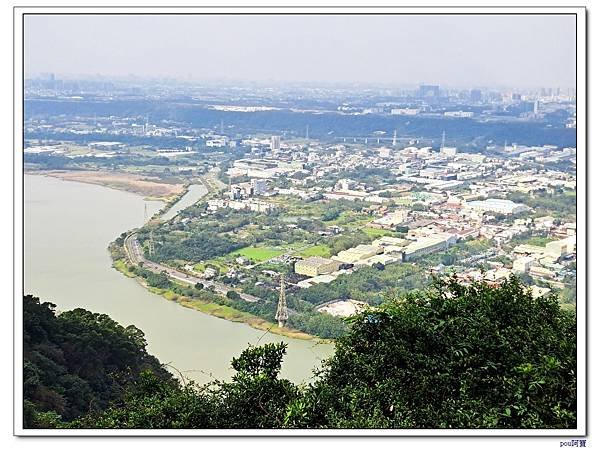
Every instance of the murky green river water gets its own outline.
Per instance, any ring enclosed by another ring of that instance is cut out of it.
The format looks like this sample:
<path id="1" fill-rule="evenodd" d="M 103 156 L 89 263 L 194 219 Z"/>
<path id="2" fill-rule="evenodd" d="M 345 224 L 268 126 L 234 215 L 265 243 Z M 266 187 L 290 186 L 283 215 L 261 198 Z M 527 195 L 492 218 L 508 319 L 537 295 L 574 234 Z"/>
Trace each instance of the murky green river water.
<path id="1" fill-rule="evenodd" d="M 135 281 L 124 276 L 112 268 L 107 244 L 124 231 L 140 226 L 144 220 L 144 204 L 147 203 L 149 216 L 160 209 L 161 202 L 145 202 L 141 196 L 94 185 L 71 182 L 42 176 L 25 175 L 25 225 L 24 230 L 25 292 L 55 303 L 60 311 L 79 307 L 109 315 L 124 326 L 133 324 L 145 332 L 148 343 L 148 351 L 158 357 L 162 362 L 171 364 L 190 378 L 202 383 L 214 378 L 223 379 L 234 373 L 229 366 L 232 357 L 237 356 L 249 344 L 283 341 L 288 344 L 288 352 L 284 360 L 282 375 L 297 382 L 309 379 L 315 366 L 332 352 L 332 346 L 267 334 L 243 324 L 234 323 L 185 308 L 147 291 Z"/>

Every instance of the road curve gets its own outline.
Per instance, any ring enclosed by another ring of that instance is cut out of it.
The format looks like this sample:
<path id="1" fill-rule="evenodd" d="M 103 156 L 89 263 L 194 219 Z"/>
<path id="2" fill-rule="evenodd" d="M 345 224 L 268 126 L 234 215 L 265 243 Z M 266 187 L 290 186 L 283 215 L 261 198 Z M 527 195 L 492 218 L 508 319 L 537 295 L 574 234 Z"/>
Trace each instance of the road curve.
<path id="1" fill-rule="evenodd" d="M 232 287 L 222 283 L 204 279 L 184 272 L 165 265 L 153 262 L 145 258 L 143 251 L 137 239 L 137 233 L 133 232 L 126 237 L 124 241 L 124 246 L 129 262 L 134 265 L 138 265 L 142 263 L 144 268 L 155 273 L 165 273 L 172 279 L 192 285 L 199 283 L 205 287 L 211 287 L 216 292 L 222 295 L 226 295 L 229 291 L 236 290 Z M 245 301 L 251 302 L 255 302 L 260 299 L 249 294 L 242 293 L 241 296 Z"/>

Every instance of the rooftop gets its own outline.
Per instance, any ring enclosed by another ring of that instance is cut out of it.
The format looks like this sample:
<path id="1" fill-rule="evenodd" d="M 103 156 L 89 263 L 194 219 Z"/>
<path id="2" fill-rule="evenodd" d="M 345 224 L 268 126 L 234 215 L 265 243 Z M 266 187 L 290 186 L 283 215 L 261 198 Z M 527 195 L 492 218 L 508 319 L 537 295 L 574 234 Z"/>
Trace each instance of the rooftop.
<path id="1" fill-rule="evenodd" d="M 330 259 L 317 256 L 312 256 L 308 258 L 297 262 L 296 264 L 299 264 L 312 267 L 317 267 L 323 265 L 332 263 L 333 261 Z"/>

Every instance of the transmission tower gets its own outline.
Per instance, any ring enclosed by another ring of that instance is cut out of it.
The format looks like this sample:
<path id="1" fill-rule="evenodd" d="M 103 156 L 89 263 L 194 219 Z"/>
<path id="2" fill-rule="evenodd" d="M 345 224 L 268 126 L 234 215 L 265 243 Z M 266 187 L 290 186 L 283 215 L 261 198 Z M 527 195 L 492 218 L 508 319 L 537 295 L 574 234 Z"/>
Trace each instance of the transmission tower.
<path id="1" fill-rule="evenodd" d="M 280 279 L 280 292 L 278 305 L 276 313 L 275 318 L 278 322 L 279 328 L 284 327 L 289 317 L 286 300 L 285 289 L 285 280 L 283 272 Z"/>

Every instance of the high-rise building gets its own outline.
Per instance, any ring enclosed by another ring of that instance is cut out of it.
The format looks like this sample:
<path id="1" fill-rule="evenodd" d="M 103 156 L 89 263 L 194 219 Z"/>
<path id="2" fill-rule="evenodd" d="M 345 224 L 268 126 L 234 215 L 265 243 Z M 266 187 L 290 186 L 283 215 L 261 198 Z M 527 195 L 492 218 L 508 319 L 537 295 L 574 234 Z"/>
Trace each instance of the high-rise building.
<path id="1" fill-rule="evenodd" d="M 471 101 L 476 102 L 480 102 L 482 99 L 482 91 L 478 89 L 472 89 L 470 92 L 470 97 Z"/>
<path id="2" fill-rule="evenodd" d="M 419 96 L 422 97 L 432 97 L 436 98 L 439 97 L 440 93 L 439 86 L 437 85 L 421 85 L 419 89 Z"/>
<path id="3" fill-rule="evenodd" d="M 270 146 L 271 150 L 279 150 L 280 148 L 280 136 L 271 136 L 271 144 Z"/>

